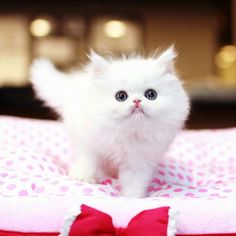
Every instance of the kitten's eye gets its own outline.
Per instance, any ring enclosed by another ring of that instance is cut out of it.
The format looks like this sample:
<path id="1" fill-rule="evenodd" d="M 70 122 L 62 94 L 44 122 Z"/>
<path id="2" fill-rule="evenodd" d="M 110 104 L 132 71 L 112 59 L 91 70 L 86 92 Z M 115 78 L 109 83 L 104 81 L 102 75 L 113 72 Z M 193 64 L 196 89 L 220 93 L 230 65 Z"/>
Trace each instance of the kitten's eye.
<path id="1" fill-rule="evenodd" d="M 126 99 L 127 101 L 128 95 L 125 91 L 118 91 L 115 96 L 116 100 L 120 102 L 124 102 Z"/>
<path id="2" fill-rule="evenodd" d="M 153 89 L 149 89 L 147 90 L 146 90 L 144 94 L 147 99 L 151 100 L 155 100 L 157 97 L 157 92 Z"/>

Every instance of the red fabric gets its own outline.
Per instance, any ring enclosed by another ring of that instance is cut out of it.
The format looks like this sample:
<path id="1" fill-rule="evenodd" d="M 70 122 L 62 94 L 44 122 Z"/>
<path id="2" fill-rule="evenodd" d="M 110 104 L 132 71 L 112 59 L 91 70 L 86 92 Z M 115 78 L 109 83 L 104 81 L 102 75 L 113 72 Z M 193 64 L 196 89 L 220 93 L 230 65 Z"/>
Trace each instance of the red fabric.
<path id="1" fill-rule="evenodd" d="M 8 231 L 0 230 L 0 236 L 59 236 L 59 233 L 31 233 L 27 232 L 27 233 L 20 232 Z M 222 234 L 176 234 L 176 236 L 236 236 L 236 233 L 229 234 L 231 233 L 226 234 L 220 233 Z"/>
<path id="2" fill-rule="evenodd" d="M 76 220 L 72 224 L 69 236 L 105 236 L 142 236 L 146 235 L 153 236 L 167 236 L 168 216 L 169 207 L 164 207 L 148 210 L 143 211 L 131 219 L 126 229 L 120 228 L 115 228 L 112 223 L 112 218 L 107 214 L 85 205 L 81 205 L 81 214 L 77 216 Z"/>
<path id="3" fill-rule="evenodd" d="M 47 232 L 22 232 L 8 231 L 0 230 L 0 236 L 59 236 L 59 233 L 57 232 L 49 232 L 51 233 Z"/>
<path id="4" fill-rule="evenodd" d="M 45 232 L 46 233 L 42 232 L 43 233 L 36 232 L 32 233 L 28 232 L 22 232 L 6 231 L 0 230 L 0 236 L 59 236 L 59 233 L 57 232 L 53 233 Z M 176 236 L 236 236 L 236 233 L 216 233 L 214 234 L 176 234 Z"/>

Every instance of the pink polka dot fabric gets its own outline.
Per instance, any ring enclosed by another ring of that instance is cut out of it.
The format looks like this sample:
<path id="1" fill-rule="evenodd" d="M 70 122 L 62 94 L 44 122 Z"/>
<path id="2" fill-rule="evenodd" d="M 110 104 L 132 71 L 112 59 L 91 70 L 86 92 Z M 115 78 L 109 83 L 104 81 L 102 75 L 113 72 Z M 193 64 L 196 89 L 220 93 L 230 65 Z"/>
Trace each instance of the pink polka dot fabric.
<path id="1" fill-rule="evenodd" d="M 7 197 L 13 197 L 17 196 L 22 197 L 59 196 L 93 195 L 116 195 L 113 189 L 98 185 L 92 185 L 79 182 L 68 177 L 67 172 L 67 165 L 72 153 L 68 136 L 65 129 L 61 123 L 52 121 L 44 121 L 2 116 L 0 120 L 0 195 Z"/>
<path id="2" fill-rule="evenodd" d="M 236 213 L 236 128 L 217 130 L 185 130 L 178 135 L 163 159 L 157 165 L 156 172 L 148 188 L 146 199 L 133 199 L 120 197 L 119 190 L 120 188 L 116 179 L 102 179 L 100 184 L 93 185 L 73 180 L 67 175 L 70 156 L 73 155 L 67 131 L 61 122 L 20 118 L 14 117 L 0 116 L 0 225 L 0 230 L 8 230 L 18 232 L 59 232 L 63 223 L 63 217 L 70 208 L 78 207 L 83 203 L 108 212 L 122 225 L 129 215 L 145 209 L 163 206 L 169 206 L 179 211 L 177 233 L 186 234 L 232 233 L 236 231 L 235 219 Z"/>
<path id="3" fill-rule="evenodd" d="M 101 180 L 101 184 L 93 185 L 86 183 L 79 182 L 68 177 L 67 172 L 67 165 L 72 153 L 68 135 L 64 126 L 59 122 L 37 120 L 3 116 L 0 119 L 0 195 L 7 197 L 15 197 L 76 196 L 86 195 L 93 196 L 119 196 L 119 187 L 116 179 L 109 179 Z M 232 197 L 236 196 L 236 129 L 217 130 L 184 131 L 178 135 L 168 151 L 162 161 L 158 163 L 156 173 L 152 181 L 148 187 L 148 196 L 158 198 L 182 198 L 186 199 L 197 198 L 206 198 L 211 199 Z"/>

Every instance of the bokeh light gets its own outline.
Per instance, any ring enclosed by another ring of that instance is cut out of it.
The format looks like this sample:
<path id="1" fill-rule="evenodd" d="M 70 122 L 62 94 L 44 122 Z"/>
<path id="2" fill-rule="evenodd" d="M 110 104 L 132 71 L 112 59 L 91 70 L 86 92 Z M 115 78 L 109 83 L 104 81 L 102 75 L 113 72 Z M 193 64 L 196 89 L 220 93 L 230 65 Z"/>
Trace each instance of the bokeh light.
<path id="1" fill-rule="evenodd" d="M 225 69 L 229 67 L 234 63 L 236 62 L 236 47 L 231 45 L 227 45 L 227 46 L 222 47 L 219 53 L 218 52 L 215 59 L 216 63 L 216 64 L 219 68 L 224 69 Z"/>
<path id="2" fill-rule="evenodd" d="M 43 19 L 35 19 L 35 20 L 31 22 L 30 27 L 30 31 L 33 36 L 38 37 L 42 37 L 46 36 L 51 33 L 52 29 L 52 26 L 49 20 Z"/>
<path id="3" fill-rule="evenodd" d="M 111 20 L 113 21 L 107 21 L 109 22 L 105 23 L 104 27 L 104 31 L 106 35 L 107 36 L 113 38 L 119 38 L 125 35 L 126 33 L 126 24 L 124 22 L 116 20 Z"/>

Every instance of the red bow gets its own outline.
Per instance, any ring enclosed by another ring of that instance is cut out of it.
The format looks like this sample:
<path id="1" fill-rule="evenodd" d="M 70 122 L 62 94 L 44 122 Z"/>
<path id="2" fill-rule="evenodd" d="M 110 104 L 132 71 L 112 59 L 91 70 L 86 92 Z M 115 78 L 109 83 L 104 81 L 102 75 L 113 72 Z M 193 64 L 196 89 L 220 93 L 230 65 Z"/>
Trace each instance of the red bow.
<path id="1" fill-rule="evenodd" d="M 168 215 L 169 207 L 163 207 L 149 210 L 145 210 L 136 215 L 134 218 L 133 217 L 126 228 L 115 228 L 113 225 L 111 216 L 107 214 L 86 205 L 81 205 L 81 212 L 73 223 L 69 232 L 69 236 L 147 236 L 167 236 L 168 219 Z"/>

